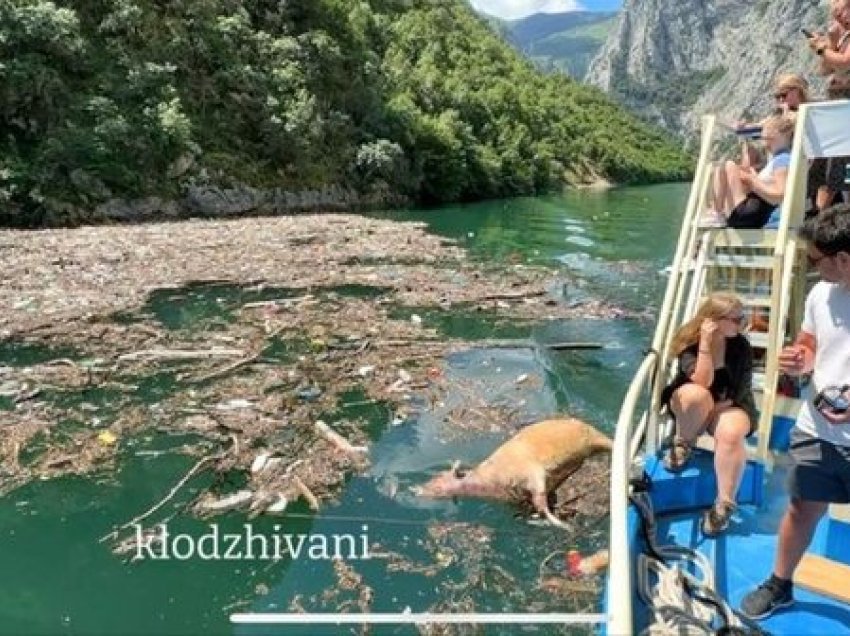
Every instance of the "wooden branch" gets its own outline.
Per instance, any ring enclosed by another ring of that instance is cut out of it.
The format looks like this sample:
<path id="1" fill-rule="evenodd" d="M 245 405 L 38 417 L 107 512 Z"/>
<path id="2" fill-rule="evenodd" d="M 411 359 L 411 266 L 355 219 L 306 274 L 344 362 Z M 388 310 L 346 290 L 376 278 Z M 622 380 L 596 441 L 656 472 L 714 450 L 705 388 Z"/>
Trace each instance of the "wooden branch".
<path id="1" fill-rule="evenodd" d="M 120 362 L 142 360 L 146 359 L 153 360 L 186 360 L 205 359 L 219 357 L 233 357 L 244 356 L 244 351 L 239 349 L 230 349 L 214 347 L 206 350 L 184 350 L 152 349 L 139 351 L 121 355 L 116 359 Z"/>
<path id="2" fill-rule="evenodd" d="M 242 367 L 258 361 L 262 353 L 262 349 L 261 351 L 251 356 L 244 358 L 219 369 L 198 377 L 190 381 L 194 383 L 200 383 L 215 379 L 228 374 Z"/>
<path id="3" fill-rule="evenodd" d="M 231 449 L 212 455 L 205 456 L 195 463 L 186 474 L 169 492 L 166 496 L 146 511 L 132 519 L 110 533 L 100 538 L 100 542 L 116 538 L 120 532 L 140 522 L 148 517 L 158 510 L 175 496 L 178 491 L 200 470 L 200 468 L 209 462 L 222 459 L 232 451 L 238 453 L 238 438 L 232 434 L 231 439 L 233 443 Z"/>
<path id="4" fill-rule="evenodd" d="M 283 306 L 289 306 L 298 303 L 314 299 L 312 294 L 302 296 L 287 298 L 281 298 L 262 301 L 249 302 L 242 305 L 241 309 L 248 309 Z"/>
<path id="5" fill-rule="evenodd" d="M 310 508 L 315 511 L 319 511 L 320 505 L 319 500 L 298 476 L 293 476 L 293 480 L 298 490 L 305 498 Z"/>
<path id="6" fill-rule="evenodd" d="M 315 428 L 322 436 L 339 449 L 349 454 L 364 453 L 368 452 L 368 447 L 364 446 L 354 446 L 340 434 L 333 430 L 324 422 L 320 420 L 315 422 Z"/>
<path id="7" fill-rule="evenodd" d="M 481 298 L 481 300 L 520 300 L 528 298 L 544 296 L 547 292 L 540 290 L 542 291 L 518 292 L 506 292 L 486 295 Z"/>
<path id="8" fill-rule="evenodd" d="M 558 351 L 567 350 L 580 350 L 599 349 L 604 348 L 604 344 L 593 342 L 571 342 L 549 343 L 538 343 L 527 340 L 484 340 L 471 343 L 465 346 L 473 348 L 493 348 L 497 349 L 506 348 L 528 349 L 545 348 Z"/>

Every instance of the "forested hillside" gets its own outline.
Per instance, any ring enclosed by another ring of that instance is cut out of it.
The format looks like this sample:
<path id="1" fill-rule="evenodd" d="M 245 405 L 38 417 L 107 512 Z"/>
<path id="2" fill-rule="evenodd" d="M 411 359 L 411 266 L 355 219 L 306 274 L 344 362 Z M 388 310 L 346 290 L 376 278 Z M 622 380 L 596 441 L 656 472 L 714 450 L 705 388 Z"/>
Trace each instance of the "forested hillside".
<path id="1" fill-rule="evenodd" d="M 542 70 L 565 72 L 577 80 L 583 79 L 594 56 L 600 51 L 616 21 L 617 12 L 599 12 L 575 11 L 561 14 L 536 14 L 520 19 L 507 22 L 505 28 L 514 44 Z"/>
<path id="2" fill-rule="evenodd" d="M 595 89 L 577 85 L 565 77 L 542 77 L 460 0 L 244 0 L 73 0 L 57 3 L 35 0 L 0 3 L 0 206 L 4 223 L 31 224 L 111 199 L 150 196 L 180 198 L 190 184 L 240 185 L 297 190 L 333 183 L 363 192 L 400 194 L 428 203 L 531 193 L 593 176 L 629 183 L 684 178 L 690 162 L 657 131 L 637 121 Z"/>

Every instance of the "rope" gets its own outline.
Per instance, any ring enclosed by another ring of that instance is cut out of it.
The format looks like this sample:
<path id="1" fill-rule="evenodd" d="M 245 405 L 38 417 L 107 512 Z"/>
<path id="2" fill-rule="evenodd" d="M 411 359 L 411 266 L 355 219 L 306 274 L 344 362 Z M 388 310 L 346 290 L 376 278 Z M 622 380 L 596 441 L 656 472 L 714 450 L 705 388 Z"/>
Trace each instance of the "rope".
<path id="1" fill-rule="evenodd" d="M 647 493 L 632 494 L 631 500 L 639 512 L 649 555 L 640 554 L 637 563 L 638 591 L 642 600 L 651 610 L 656 619 L 641 634 L 645 636 L 695 636 L 709 634 L 739 634 L 746 636 L 765 634 L 755 623 L 734 610 L 718 596 L 714 589 L 714 573 L 708 558 L 697 550 L 675 544 L 657 545 L 657 527 L 651 501 Z M 721 625 L 716 632 L 712 626 L 716 616 Z M 701 575 L 696 576 L 688 571 L 688 564 Z M 653 577 L 657 583 L 652 584 Z"/>

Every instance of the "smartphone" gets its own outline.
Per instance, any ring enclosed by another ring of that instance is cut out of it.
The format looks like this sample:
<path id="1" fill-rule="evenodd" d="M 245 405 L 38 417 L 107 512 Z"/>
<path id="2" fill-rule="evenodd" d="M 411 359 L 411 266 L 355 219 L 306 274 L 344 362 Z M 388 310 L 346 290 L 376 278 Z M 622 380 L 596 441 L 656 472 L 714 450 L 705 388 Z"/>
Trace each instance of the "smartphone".
<path id="1" fill-rule="evenodd" d="M 816 396 L 815 401 L 815 407 L 819 410 L 828 409 L 836 413 L 841 414 L 850 409 L 850 402 L 845 395 L 846 387 L 827 387 Z"/>
<path id="2" fill-rule="evenodd" d="M 811 38 L 815 36 L 812 32 L 805 28 L 801 28 L 800 30 L 802 33 L 806 38 Z"/>

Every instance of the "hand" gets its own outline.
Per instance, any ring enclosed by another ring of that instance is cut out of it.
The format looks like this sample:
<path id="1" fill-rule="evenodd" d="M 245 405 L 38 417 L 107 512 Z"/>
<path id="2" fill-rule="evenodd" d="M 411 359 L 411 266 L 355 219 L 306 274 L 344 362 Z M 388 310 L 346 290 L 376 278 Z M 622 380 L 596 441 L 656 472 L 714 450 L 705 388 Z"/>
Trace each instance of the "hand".
<path id="1" fill-rule="evenodd" d="M 829 409 L 825 408 L 819 411 L 827 421 L 834 425 L 840 425 L 850 423 L 850 410 L 842 412 L 836 412 Z"/>
<path id="2" fill-rule="evenodd" d="M 743 185 L 749 188 L 752 188 L 753 181 L 757 178 L 757 173 L 751 168 L 740 169 L 739 176 L 740 180 Z"/>
<path id="3" fill-rule="evenodd" d="M 792 376 L 799 376 L 804 372 L 805 366 L 805 357 L 803 347 L 796 345 L 791 345 L 784 348 L 779 355 L 779 367 L 782 372 Z"/>
<path id="4" fill-rule="evenodd" d="M 700 329 L 700 344 L 710 346 L 718 330 L 718 323 L 711 319 L 707 318 L 703 320 Z"/>
<path id="5" fill-rule="evenodd" d="M 831 42 L 829 37 L 818 33 L 817 33 L 813 35 L 813 37 L 808 39 L 808 44 L 811 50 L 815 52 L 819 50 L 830 48 Z"/>

